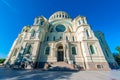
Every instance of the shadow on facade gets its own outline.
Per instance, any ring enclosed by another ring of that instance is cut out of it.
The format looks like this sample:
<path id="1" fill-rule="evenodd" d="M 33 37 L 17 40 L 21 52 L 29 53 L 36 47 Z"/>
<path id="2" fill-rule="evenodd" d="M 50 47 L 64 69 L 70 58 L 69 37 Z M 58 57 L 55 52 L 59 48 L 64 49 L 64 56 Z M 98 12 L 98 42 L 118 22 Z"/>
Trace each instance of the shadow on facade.
<path id="1" fill-rule="evenodd" d="M 39 55 L 37 61 L 38 61 L 37 64 L 36 68 L 42 69 L 46 69 L 49 68 L 49 63 L 46 61 L 48 61 L 48 57 L 50 49 L 47 51 L 46 50 L 47 46 L 48 47 L 50 46 L 44 42 L 43 42 L 41 46 L 42 46 L 44 47 L 40 47 Z M 44 59 L 42 62 L 41 59 Z M 42 53 L 42 54 L 41 55 L 41 53 Z M 43 56 L 43 54 L 44 54 L 44 55 Z M 41 56 L 42 56 L 42 57 L 41 58 Z M 39 59 L 40 59 L 40 60 L 39 61 Z"/>

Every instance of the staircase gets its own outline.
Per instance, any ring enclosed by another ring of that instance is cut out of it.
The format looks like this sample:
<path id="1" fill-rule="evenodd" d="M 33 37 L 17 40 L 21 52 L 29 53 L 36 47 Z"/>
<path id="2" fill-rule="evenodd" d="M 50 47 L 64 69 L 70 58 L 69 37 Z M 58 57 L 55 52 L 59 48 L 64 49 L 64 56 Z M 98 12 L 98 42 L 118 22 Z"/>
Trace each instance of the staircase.
<path id="1" fill-rule="evenodd" d="M 49 63 L 50 67 L 47 69 L 49 70 L 62 71 L 72 71 L 77 70 L 75 66 L 73 64 L 69 64 L 65 62 L 57 62 L 53 63 Z"/>

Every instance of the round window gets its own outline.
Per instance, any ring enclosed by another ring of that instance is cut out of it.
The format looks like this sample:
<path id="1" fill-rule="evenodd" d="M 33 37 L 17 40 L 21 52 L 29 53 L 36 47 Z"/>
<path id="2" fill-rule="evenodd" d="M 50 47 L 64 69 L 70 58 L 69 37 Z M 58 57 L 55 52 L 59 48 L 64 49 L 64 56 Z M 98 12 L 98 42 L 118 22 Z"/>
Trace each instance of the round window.
<path id="1" fill-rule="evenodd" d="M 64 32 L 66 29 L 67 28 L 63 25 L 57 25 L 55 29 L 56 29 L 57 32 Z"/>

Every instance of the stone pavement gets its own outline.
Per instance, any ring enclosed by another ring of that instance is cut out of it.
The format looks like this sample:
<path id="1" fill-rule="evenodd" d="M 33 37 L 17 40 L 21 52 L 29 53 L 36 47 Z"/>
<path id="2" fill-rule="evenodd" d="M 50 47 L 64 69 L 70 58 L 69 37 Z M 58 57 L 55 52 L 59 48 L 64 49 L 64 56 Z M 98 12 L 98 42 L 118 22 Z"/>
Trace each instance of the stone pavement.
<path id="1" fill-rule="evenodd" d="M 108 71 L 85 71 L 73 72 L 67 71 L 69 72 L 63 71 L 42 71 L 38 69 L 39 70 L 35 69 L 37 70 L 14 70 L 2 68 L 0 68 L 0 80 L 120 80 L 120 70 L 118 71 L 114 70 Z"/>

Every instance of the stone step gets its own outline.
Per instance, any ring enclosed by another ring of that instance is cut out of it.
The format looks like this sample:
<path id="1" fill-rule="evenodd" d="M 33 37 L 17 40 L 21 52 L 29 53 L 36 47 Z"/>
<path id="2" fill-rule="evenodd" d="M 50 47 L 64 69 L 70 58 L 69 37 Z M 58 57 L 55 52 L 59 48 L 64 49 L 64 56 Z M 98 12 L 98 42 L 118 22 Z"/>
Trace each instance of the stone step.
<path id="1" fill-rule="evenodd" d="M 53 67 L 64 68 L 72 70 L 75 70 L 74 65 L 66 63 L 67 62 L 56 62 L 52 64 L 50 64 L 53 69 Z"/>

